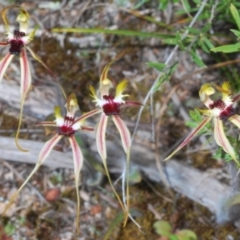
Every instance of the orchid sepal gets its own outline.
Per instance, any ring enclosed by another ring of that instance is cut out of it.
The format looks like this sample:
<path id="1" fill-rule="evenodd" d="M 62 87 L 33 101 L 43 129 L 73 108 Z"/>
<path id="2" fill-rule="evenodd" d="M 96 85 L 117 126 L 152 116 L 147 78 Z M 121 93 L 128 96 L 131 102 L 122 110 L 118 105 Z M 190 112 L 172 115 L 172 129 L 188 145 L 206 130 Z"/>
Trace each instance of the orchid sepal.
<path id="1" fill-rule="evenodd" d="M 222 120 L 218 119 L 219 118 L 214 118 L 214 138 L 216 142 L 225 152 L 229 154 L 236 163 L 239 169 L 240 165 L 240 164 L 238 160 L 237 159 L 234 149 L 227 138 L 224 131 L 223 124 Z"/>
<path id="2" fill-rule="evenodd" d="M 2 60 L 1 59 L 0 66 L 0 83 L 2 79 L 6 72 L 6 70 L 14 57 L 15 56 L 9 53 L 7 55 L 6 54 Z"/>
<path id="3" fill-rule="evenodd" d="M 235 115 L 232 116 L 227 119 L 230 121 L 236 126 L 240 129 L 240 116 L 235 114 Z"/>
<path id="4" fill-rule="evenodd" d="M 124 200 L 124 202 L 126 208 L 125 210 L 127 215 L 125 215 L 124 223 L 124 227 L 126 225 L 129 213 L 129 176 L 130 158 L 131 139 L 131 136 L 129 130 L 124 122 L 118 115 L 115 115 L 111 117 L 115 125 L 119 132 L 121 139 L 123 148 L 126 154 L 126 192 L 127 193 L 123 192 L 123 197 L 125 200 L 125 195 L 126 197 L 126 205 Z M 123 185 L 125 181 L 123 178 Z"/>
<path id="5" fill-rule="evenodd" d="M 37 171 L 39 168 L 43 163 L 50 153 L 53 148 L 62 137 L 62 136 L 61 136 L 57 134 L 48 141 L 45 144 L 39 155 L 38 161 L 37 162 L 34 168 L 27 178 L 14 195 L 10 198 L 9 202 L 4 209 L 2 215 L 3 217 L 11 205 L 15 200 L 23 188 L 28 182 L 31 178 Z"/>
<path id="6" fill-rule="evenodd" d="M 83 164 L 83 155 L 81 150 L 74 136 L 75 135 L 73 135 L 68 138 L 72 149 L 73 155 L 74 172 L 75 178 L 75 186 L 77 198 L 77 209 L 76 224 L 77 234 L 79 233 L 80 215 L 80 199 L 79 186 L 80 172 L 82 168 Z"/>
<path id="7" fill-rule="evenodd" d="M 206 126 L 206 124 L 213 118 L 211 117 L 207 117 L 205 118 L 204 118 L 198 126 L 198 127 L 193 130 L 187 137 L 169 156 L 164 159 L 164 161 L 167 161 L 168 160 L 180 150 L 189 143 L 194 136 L 205 126 Z"/>

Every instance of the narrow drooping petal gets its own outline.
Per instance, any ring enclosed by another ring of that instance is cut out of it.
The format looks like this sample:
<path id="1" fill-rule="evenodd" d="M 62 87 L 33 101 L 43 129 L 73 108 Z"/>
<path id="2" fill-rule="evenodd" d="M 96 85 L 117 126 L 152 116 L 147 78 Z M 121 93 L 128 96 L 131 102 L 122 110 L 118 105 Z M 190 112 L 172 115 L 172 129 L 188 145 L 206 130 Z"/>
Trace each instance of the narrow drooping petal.
<path id="1" fill-rule="evenodd" d="M 106 160 L 106 141 L 105 137 L 107 124 L 108 118 L 103 112 L 101 115 L 101 117 L 97 127 L 96 136 L 96 140 L 98 152 L 100 155 L 102 159 Z"/>
<path id="2" fill-rule="evenodd" d="M 79 229 L 80 221 L 80 198 L 79 189 L 78 184 L 79 186 L 80 170 L 82 169 L 83 161 L 83 155 L 81 150 L 74 136 L 75 135 L 73 135 L 69 137 L 69 141 L 72 148 L 73 156 L 74 169 L 75 177 L 75 184 L 77 199 L 77 205 L 76 222 L 76 227 L 77 231 Z"/>
<path id="3" fill-rule="evenodd" d="M 130 158 L 130 154 L 131 140 L 131 136 L 129 131 L 126 125 L 122 119 L 117 115 L 115 115 L 111 117 L 118 130 L 121 138 L 123 148 L 126 154 L 126 177 L 126 193 L 123 193 L 123 197 L 124 201 L 123 201 L 125 204 L 125 199 L 126 197 L 126 202 L 125 207 L 126 205 L 126 211 L 127 215 L 125 217 L 124 222 L 124 226 L 127 222 L 127 221 L 129 210 L 129 176 Z M 122 182 L 123 186 L 125 184 L 125 180 L 123 177 L 123 184 Z M 123 189 L 125 189 L 124 187 Z"/>
<path id="4" fill-rule="evenodd" d="M 43 65 L 43 66 L 51 75 L 52 76 L 55 78 L 56 78 L 56 76 L 52 71 L 42 60 L 30 47 L 27 47 L 28 50 L 31 54 L 33 58 Z"/>
<path id="5" fill-rule="evenodd" d="M 42 164 L 45 159 L 47 158 L 54 147 L 59 141 L 63 136 L 58 134 L 55 134 L 51 139 L 46 142 L 39 155 L 38 161 L 40 165 L 41 164 Z"/>
<path id="6" fill-rule="evenodd" d="M 222 147 L 225 152 L 228 153 L 237 164 L 239 167 L 240 165 L 240 164 L 237 159 L 234 149 L 227 138 L 224 131 L 223 125 L 223 121 L 217 118 L 214 118 L 214 138 L 217 144 L 221 147 Z"/>
<path id="7" fill-rule="evenodd" d="M 21 75 L 21 83 L 20 92 L 22 101 L 23 101 L 27 94 L 31 86 L 32 78 L 31 79 L 30 67 L 25 47 L 24 49 L 23 47 L 20 55 L 20 59 Z"/>
<path id="8" fill-rule="evenodd" d="M 227 119 L 232 122 L 234 124 L 240 129 L 240 116 L 235 114 L 235 115 L 232 116 Z"/>
<path id="9" fill-rule="evenodd" d="M 139 102 L 128 100 L 126 100 L 124 105 L 122 105 L 122 107 L 127 106 L 137 106 L 135 107 L 143 106 L 143 104 Z"/>
<path id="10" fill-rule="evenodd" d="M 43 126 L 46 127 L 44 126 L 49 127 L 57 127 L 56 123 L 54 122 L 48 121 L 44 121 L 46 122 L 41 122 L 36 125 L 39 126 Z"/>
<path id="11" fill-rule="evenodd" d="M 53 138 L 46 142 L 44 146 L 39 155 L 39 156 L 38 160 L 34 168 L 27 178 L 21 186 L 17 191 L 11 198 L 5 208 L 2 214 L 3 215 L 5 215 L 6 212 L 16 198 L 19 194 L 23 188 L 28 182 L 31 178 L 37 171 L 44 161 L 48 156 L 51 151 L 56 144 L 62 137 L 57 134 L 53 137 Z"/>
<path id="12" fill-rule="evenodd" d="M 100 120 L 97 127 L 96 134 L 96 140 L 98 152 L 101 157 L 106 174 L 111 187 L 115 195 L 119 202 L 119 203 L 123 210 L 125 215 L 125 219 L 127 218 L 128 214 L 126 211 L 126 210 L 123 203 L 115 189 L 111 179 L 110 176 L 108 169 L 106 160 L 107 156 L 106 151 L 106 139 L 105 133 L 106 135 L 106 130 L 108 118 L 109 117 L 104 114 L 106 113 L 102 113 L 101 116 Z"/>
<path id="13" fill-rule="evenodd" d="M 209 117 L 205 117 L 207 118 L 204 118 L 202 122 L 199 124 L 197 128 L 193 130 L 190 134 L 176 149 L 176 150 L 173 151 L 169 156 L 164 159 L 164 161 L 168 160 L 174 155 L 182 148 L 187 145 L 196 134 L 213 118 Z"/>
<path id="14" fill-rule="evenodd" d="M 0 46 L 5 46 L 9 45 L 9 42 L 0 42 Z"/>
<path id="15" fill-rule="evenodd" d="M 18 142 L 19 136 L 19 131 L 21 126 L 23 113 L 23 108 L 26 97 L 29 90 L 31 86 L 32 79 L 31 77 L 30 68 L 25 48 L 22 48 L 20 55 L 20 62 L 21 72 L 20 95 L 21 99 L 20 104 L 20 110 L 18 127 L 15 138 L 15 142 L 18 149 L 24 152 L 27 152 L 28 150 L 22 148 Z"/>
<path id="16" fill-rule="evenodd" d="M 83 114 L 79 117 L 75 119 L 74 124 L 77 122 L 86 120 L 88 118 L 95 115 L 96 114 L 100 113 L 102 110 L 100 109 L 95 109 L 93 110 L 92 110 L 88 112 Z"/>
<path id="17" fill-rule="evenodd" d="M 123 148 L 127 155 L 130 150 L 131 142 L 131 138 L 130 133 L 126 125 L 123 120 L 118 116 L 120 115 L 114 115 L 113 114 L 112 119 L 118 130 L 120 134 Z"/>
<path id="18" fill-rule="evenodd" d="M 13 58 L 15 55 L 13 55 L 9 53 L 1 60 L 0 65 L 0 83 L 3 77 L 6 72 L 6 70 L 11 62 Z"/>

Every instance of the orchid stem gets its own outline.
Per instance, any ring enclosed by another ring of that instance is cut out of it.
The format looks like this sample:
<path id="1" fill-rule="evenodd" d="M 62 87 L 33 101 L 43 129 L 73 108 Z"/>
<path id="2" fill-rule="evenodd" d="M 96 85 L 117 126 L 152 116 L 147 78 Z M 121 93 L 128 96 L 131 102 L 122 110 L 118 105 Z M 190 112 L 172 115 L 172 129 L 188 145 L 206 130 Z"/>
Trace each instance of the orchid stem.
<path id="1" fill-rule="evenodd" d="M 39 164 L 37 163 L 34 168 L 30 174 L 21 186 L 17 191 L 11 198 L 9 201 L 9 202 L 6 206 L 2 214 L 3 217 L 7 211 L 12 204 L 13 202 L 19 194 L 23 188 L 28 182 L 37 170 L 38 170 L 41 165 L 42 164 Z"/>
<path id="2" fill-rule="evenodd" d="M 20 108 L 20 112 L 18 126 L 15 138 L 15 143 L 18 149 L 23 152 L 28 152 L 28 150 L 22 148 L 19 143 L 18 141 L 20 132 L 20 128 L 22 123 L 23 113 L 23 106 L 25 101 L 26 95 L 27 94 L 25 94 L 22 99 L 21 102 Z"/>

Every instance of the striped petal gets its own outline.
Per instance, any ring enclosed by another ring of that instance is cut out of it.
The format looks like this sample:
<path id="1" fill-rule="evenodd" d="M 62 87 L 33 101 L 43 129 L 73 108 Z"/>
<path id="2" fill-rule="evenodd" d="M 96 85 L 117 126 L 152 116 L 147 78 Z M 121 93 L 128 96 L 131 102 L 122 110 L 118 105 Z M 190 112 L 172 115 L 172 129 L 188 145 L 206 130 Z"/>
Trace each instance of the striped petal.
<path id="1" fill-rule="evenodd" d="M 211 117 L 206 117 L 198 126 L 197 128 L 193 130 L 190 134 L 176 149 L 176 150 L 173 151 L 169 156 L 164 159 L 164 161 L 166 161 L 170 159 L 174 155 L 181 149 L 188 144 L 195 135 L 212 119 Z"/>
<path id="2" fill-rule="evenodd" d="M 88 112 L 81 115 L 80 117 L 76 118 L 76 119 L 73 124 L 74 124 L 80 121 L 82 122 L 86 120 L 88 118 L 94 116 L 94 115 L 99 113 L 103 111 L 100 109 L 95 109 L 93 110 Z"/>
<path id="3" fill-rule="evenodd" d="M 22 122 L 23 110 L 24 104 L 27 94 L 30 89 L 32 80 L 30 70 L 29 62 L 27 57 L 26 50 L 25 48 L 22 48 L 22 50 L 20 54 L 20 59 L 21 75 L 20 98 L 21 96 L 20 110 L 18 127 L 15 138 L 15 142 L 17 147 L 20 151 L 27 152 L 29 151 L 27 150 L 22 148 L 19 143 L 18 141 L 19 137 L 19 132 Z"/>
<path id="4" fill-rule="evenodd" d="M 114 115 L 113 114 L 112 119 L 118 130 L 120 134 L 121 139 L 123 148 L 126 154 L 128 154 L 130 150 L 131 142 L 131 138 L 130 133 L 126 125 L 123 120 L 118 116 L 120 115 Z"/>
<path id="5" fill-rule="evenodd" d="M 240 116 L 235 114 L 235 115 L 232 116 L 227 119 L 230 121 L 240 129 Z"/>
<path id="6" fill-rule="evenodd" d="M 6 212 L 19 194 L 23 188 L 28 182 L 31 178 L 36 172 L 42 164 L 58 141 L 63 137 L 57 134 L 53 137 L 53 138 L 46 142 L 44 146 L 39 155 L 38 161 L 35 166 L 34 168 L 27 178 L 21 186 L 17 191 L 11 198 L 5 208 L 2 214 L 3 215 L 5 215 Z"/>
<path id="7" fill-rule="evenodd" d="M 57 127 L 56 123 L 51 121 L 44 121 L 46 122 L 41 122 L 36 125 L 37 126 L 50 127 Z"/>
<path id="8" fill-rule="evenodd" d="M 126 215 L 126 213 L 124 205 L 118 194 L 115 189 L 111 179 L 110 176 L 108 169 L 106 160 L 107 156 L 106 151 L 106 130 L 108 118 L 109 117 L 104 114 L 106 113 L 102 113 L 101 116 L 99 123 L 97 127 L 96 134 L 96 140 L 97 148 L 98 152 L 101 157 L 106 174 L 109 181 L 109 183 L 119 203 L 123 210 L 125 215 Z"/>
<path id="9" fill-rule="evenodd" d="M 0 83 L 2 79 L 6 71 L 6 70 L 11 62 L 13 58 L 15 55 L 13 55 L 9 53 L 1 60 L 0 65 Z"/>
<path id="10" fill-rule="evenodd" d="M 72 148 L 73 156 L 74 169 L 75 177 L 75 184 L 77 199 L 77 205 L 76 224 L 76 228 L 78 232 L 79 230 L 80 226 L 80 196 L 79 189 L 78 185 L 79 185 L 80 172 L 82 168 L 83 162 L 83 155 L 81 150 L 74 136 L 75 135 L 73 135 L 69 137 L 69 141 Z"/>
<path id="11" fill-rule="evenodd" d="M 223 125 L 223 121 L 217 118 L 214 118 L 214 138 L 217 144 L 221 147 L 222 147 L 225 152 L 229 154 L 236 163 L 239 168 L 240 164 L 237 159 L 234 149 L 227 138 L 224 131 Z"/>
<path id="12" fill-rule="evenodd" d="M 96 135 L 96 139 L 97 149 L 99 154 L 104 161 L 106 161 L 106 141 L 105 137 L 107 124 L 108 118 L 109 117 L 104 114 L 106 113 L 102 113 L 101 116 L 99 123 L 97 127 Z"/>
<path id="13" fill-rule="evenodd" d="M 126 213 L 124 221 L 124 225 L 126 225 L 129 213 L 129 174 L 130 160 L 130 156 L 131 138 L 130 133 L 126 125 L 122 119 L 117 115 L 115 115 L 111 117 L 118 130 L 120 134 L 121 139 L 123 148 L 126 154 L 126 174 L 122 174 L 126 176 L 126 182 L 125 184 L 125 180 L 124 176 L 122 181 L 123 187 L 124 190 L 126 185 L 126 192 L 123 192 L 123 201 L 125 205 L 126 209 Z"/>
<path id="14" fill-rule="evenodd" d="M 32 79 L 31 76 L 30 67 L 25 47 L 24 49 L 23 47 L 21 53 L 20 58 L 21 76 L 21 85 L 20 92 L 22 101 L 26 96 L 31 86 Z"/>

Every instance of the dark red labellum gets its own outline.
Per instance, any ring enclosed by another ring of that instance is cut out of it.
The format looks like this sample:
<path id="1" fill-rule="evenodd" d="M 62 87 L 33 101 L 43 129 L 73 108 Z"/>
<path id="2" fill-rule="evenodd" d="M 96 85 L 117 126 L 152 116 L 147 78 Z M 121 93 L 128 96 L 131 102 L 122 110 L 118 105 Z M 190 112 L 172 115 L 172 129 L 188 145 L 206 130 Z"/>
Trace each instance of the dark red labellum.
<path id="1" fill-rule="evenodd" d="M 103 99 L 107 101 L 107 103 L 105 103 L 102 107 L 102 108 L 104 112 L 107 116 L 114 115 L 119 115 L 120 113 L 120 109 L 121 103 L 118 103 L 114 102 L 114 96 L 112 95 L 105 95 L 104 94 Z"/>
<path id="2" fill-rule="evenodd" d="M 65 116 L 64 121 L 64 125 L 58 128 L 60 129 L 58 131 L 59 135 L 63 135 L 68 137 L 74 134 L 75 132 L 75 131 L 72 127 L 73 124 L 75 119 L 71 117 Z"/>
<path id="3" fill-rule="evenodd" d="M 10 53 L 15 55 L 19 55 L 23 46 L 24 46 L 24 42 L 22 41 L 22 37 L 23 37 L 27 35 L 23 32 L 21 32 L 17 30 L 15 30 L 14 33 L 14 39 L 10 40 L 10 47 L 9 51 Z"/>

